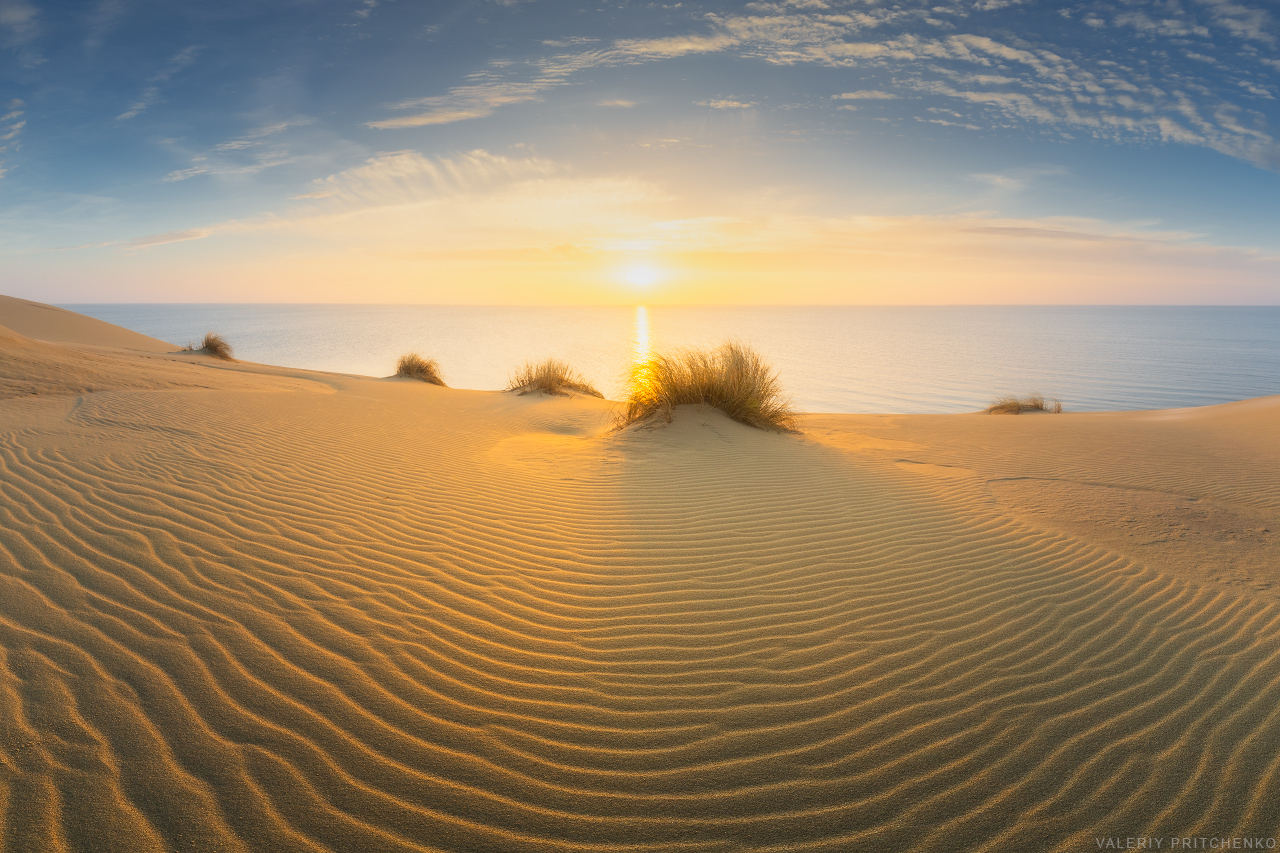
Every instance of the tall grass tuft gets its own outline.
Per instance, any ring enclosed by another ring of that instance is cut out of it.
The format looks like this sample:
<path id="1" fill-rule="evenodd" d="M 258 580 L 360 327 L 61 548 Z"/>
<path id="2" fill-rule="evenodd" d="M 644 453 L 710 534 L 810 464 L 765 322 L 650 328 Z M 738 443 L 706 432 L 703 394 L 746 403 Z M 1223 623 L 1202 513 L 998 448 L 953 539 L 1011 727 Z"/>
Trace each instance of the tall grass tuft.
<path id="1" fill-rule="evenodd" d="M 625 410 L 619 418 L 619 427 L 659 415 L 670 423 L 675 406 L 689 404 L 705 404 L 717 408 L 736 421 L 763 429 L 792 432 L 797 430 L 796 414 L 783 393 L 775 371 L 762 357 L 745 345 L 729 340 L 714 350 L 690 348 L 680 349 L 669 355 L 656 354 L 632 368 Z"/>
<path id="2" fill-rule="evenodd" d="M 440 375 L 438 363 L 433 359 L 425 359 L 416 353 L 406 353 L 399 358 L 395 376 L 416 379 L 431 384 L 447 387 Z"/>
<path id="3" fill-rule="evenodd" d="M 1025 411 L 1042 411 L 1057 414 L 1063 411 L 1061 402 L 1056 398 L 1047 399 L 1036 392 L 1025 397 L 1020 397 L 1013 395 L 999 398 L 984 411 L 989 414 L 1020 414 Z"/>
<path id="4" fill-rule="evenodd" d="M 230 344 L 220 335 L 211 331 L 205 334 L 200 347 L 197 351 L 213 357 L 228 361 L 234 361 L 233 350 Z"/>
<path id="5" fill-rule="evenodd" d="M 567 364 L 556 359 L 548 359 L 539 363 L 525 362 L 510 376 L 506 391 L 517 391 L 521 395 L 536 392 L 559 396 L 569 396 L 572 391 L 596 397 L 603 398 L 603 394 L 592 386 Z"/>

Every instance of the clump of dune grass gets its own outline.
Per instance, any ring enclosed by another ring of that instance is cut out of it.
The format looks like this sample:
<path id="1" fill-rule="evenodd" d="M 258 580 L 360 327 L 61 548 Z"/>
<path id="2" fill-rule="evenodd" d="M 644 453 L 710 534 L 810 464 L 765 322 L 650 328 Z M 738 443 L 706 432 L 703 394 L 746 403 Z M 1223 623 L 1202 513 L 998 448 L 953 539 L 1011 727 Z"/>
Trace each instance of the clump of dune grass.
<path id="1" fill-rule="evenodd" d="M 438 363 L 433 359 L 425 359 L 416 353 L 406 353 L 399 358 L 395 377 L 405 377 L 440 386 L 447 387 L 440 375 Z"/>
<path id="2" fill-rule="evenodd" d="M 1026 411 L 1040 411 L 1057 414 L 1063 411 L 1061 402 L 1056 398 L 1047 399 L 1038 393 L 1034 393 L 1023 397 L 1012 395 L 999 398 L 984 411 L 989 414 L 1020 414 Z"/>
<path id="3" fill-rule="evenodd" d="M 206 333 L 201 343 L 200 347 L 196 348 L 189 345 L 186 349 L 228 361 L 234 361 L 233 350 L 230 344 L 218 333 L 210 331 Z"/>
<path id="4" fill-rule="evenodd" d="M 630 373 L 625 411 L 619 417 L 618 427 L 658 416 L 670 423 L 676 405 L 703 404 L 717 408 L 736 421 L 762 429 L 792 432 L 797 431 L 795 412 L 783 393 L 775 371 L 762 357 L 745 345 L 729 340 L 714 350 L 685 348 L 668 355 L 656 354 L 633 367 Z"/>
<path id="5" fill-rule="evenodd" d="M 527 362 L 520 366 L 510 377 L 506 390 L 517 392 L 521 395 L 536 392 L 559 396 L 570 396 L 572 391 L 596 397 L 603 398 L 603 394 L 596 389 L 566 363 L 555 359 L 548 359 L 538 363 Z"/>

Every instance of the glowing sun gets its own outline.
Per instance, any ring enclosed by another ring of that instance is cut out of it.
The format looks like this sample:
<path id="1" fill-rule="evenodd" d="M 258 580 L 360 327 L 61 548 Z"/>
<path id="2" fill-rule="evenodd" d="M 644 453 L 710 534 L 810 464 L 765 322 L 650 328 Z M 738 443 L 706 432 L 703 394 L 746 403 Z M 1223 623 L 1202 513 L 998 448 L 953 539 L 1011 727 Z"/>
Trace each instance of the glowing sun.
<path id="1" fill-rule="evenodd" d="M 628 268 L 625 273 L 625 280 L 630 284 L 636 287 L 648 287 L 657 282 L 660 276 L 658 270 L 651 266 L 647 265 L 635 265 Z"/>

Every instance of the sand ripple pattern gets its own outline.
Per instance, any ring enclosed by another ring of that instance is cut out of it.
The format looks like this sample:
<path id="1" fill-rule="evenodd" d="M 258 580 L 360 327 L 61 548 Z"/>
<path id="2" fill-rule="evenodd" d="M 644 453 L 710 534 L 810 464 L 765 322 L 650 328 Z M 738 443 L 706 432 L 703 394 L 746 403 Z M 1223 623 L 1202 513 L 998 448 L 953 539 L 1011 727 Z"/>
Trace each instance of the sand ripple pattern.
<path id="1" fill-rule="evenodd" d="M 944 501 L 892 466 L 860 461 L 800 439 L 751 432 L 720 420 L 622 436 L 588 436 L 601 413 L 574 403 L 369 383 L 336 394 L 196 392 L 94 394 L 0 432 L 0 851 L 862 851 L 1094 850 L 1094 836 L 1277 836 L 1280 823 L 1280 608 L 1185 585 L 1101 549 L 1025 528 L 976 501 Z"/>

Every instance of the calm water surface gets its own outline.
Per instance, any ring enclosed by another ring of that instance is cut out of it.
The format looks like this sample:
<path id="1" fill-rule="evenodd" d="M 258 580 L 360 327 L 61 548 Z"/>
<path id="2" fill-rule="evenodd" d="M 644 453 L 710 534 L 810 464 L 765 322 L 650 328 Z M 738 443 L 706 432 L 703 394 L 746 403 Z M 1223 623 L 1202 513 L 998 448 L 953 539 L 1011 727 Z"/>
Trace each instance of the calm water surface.
<path id="1" fill-rule="evenodd" d="M 1069 410 L 1144 409 L 1203 405 L 1280 393 L 1280 307 L 531 307 L 179 304 L 103 304 L 63 306 L 179 345 L 199 339 L 206 330 L 217 330 L 232 343 L 239 358 L 263 363 L 376 376 L 391 374 L 398 355 L 411 350 L 439 360 L 446 381 L 457 388 L 502 388 L 510 371 L 524 360 L 558 357 L 571 363 L 612 399 L 621 395 L 626 370 L 639 353 L 684 345 L 711 346 L 731 336 L 756 348 L 776 366 L 798 409 L 819 412 L 963 412 L 982 408 L 997 395 L 1035 391 L 1060 398 Z"/>

